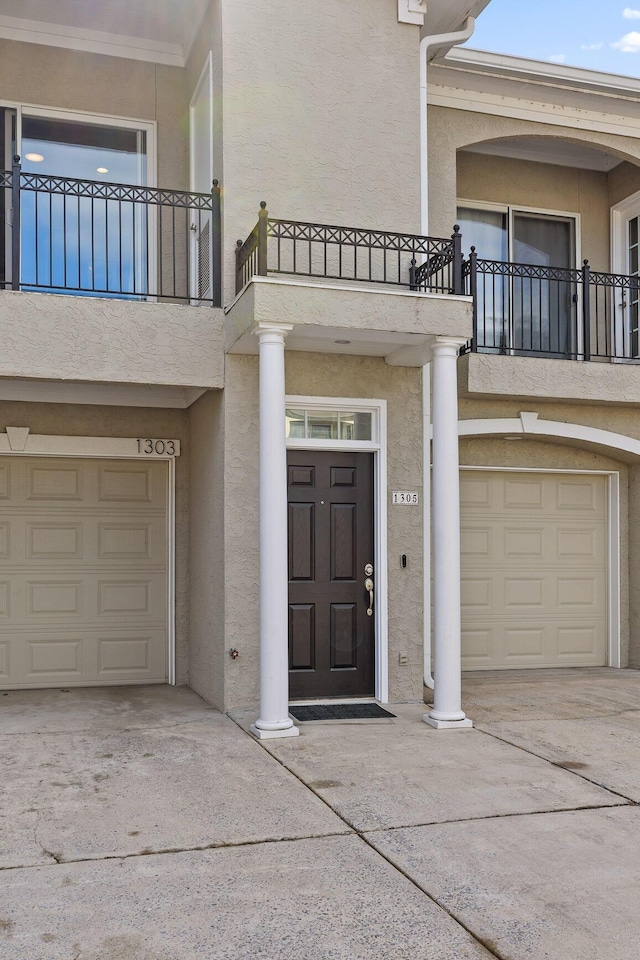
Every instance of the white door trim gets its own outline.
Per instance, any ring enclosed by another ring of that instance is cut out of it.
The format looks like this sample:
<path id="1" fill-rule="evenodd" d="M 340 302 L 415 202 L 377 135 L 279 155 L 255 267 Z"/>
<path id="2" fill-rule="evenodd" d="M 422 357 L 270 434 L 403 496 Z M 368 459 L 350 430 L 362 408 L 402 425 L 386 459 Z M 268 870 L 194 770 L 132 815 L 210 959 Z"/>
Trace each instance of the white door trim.
<path id="1" fill-rule="evenodd" d="M 351 451 L 371 451 L 374 456 L 374 568 L 376 572 L 375 615 L 375 699 L 381 703 L 388 703 L 388 569 L 387 546 L 387 404 L 385 400 L 376 399 L 292 396 L 286 395 L 286 406 L 331 411 L 372 412 L 372 441 L 349 441 L 306 439 L 287 439 L 287 449 Z"/>
<path id="2" fill-rule="evenodd" d="M 176 539 L 176 511 L 175 507 L 176 493 L 175 460 L 180 454 L 180 440 L 151 441 L 155 443 L 173 444 L 174 453 L 158 453 L 154 450 L 149 454 L 145 454 L 146 438 L 136 438 L 88 437 L 73 437 L 29 434 L 26 438 L 13 440 L 7 432 L 0 434 L 0 456 L 14 456 L 64 458 L 147 460 L 166 461 L 168 466 L 167 499 L 167 626 L 168 660 L 167 683 L 174 686 L 176 682 L 175 573 Z"/>
<path id="3" fill-rule="evenodd" d="M 212 51 L 208 51 L 205 61 L 190 101 L 189 110 L 189 137 L 190 159 L 190 189 L 197 192 L 194 185 L 195 171 L 195 147 L 194 126 L 195 104 L 206 85 L 209 101 L 209 126 L 211 138 L 213 134 L 213 66 Z M 212 144 L 210 144 L 209 157 L 209 181 L 213 180 L 213 155 Z"/>

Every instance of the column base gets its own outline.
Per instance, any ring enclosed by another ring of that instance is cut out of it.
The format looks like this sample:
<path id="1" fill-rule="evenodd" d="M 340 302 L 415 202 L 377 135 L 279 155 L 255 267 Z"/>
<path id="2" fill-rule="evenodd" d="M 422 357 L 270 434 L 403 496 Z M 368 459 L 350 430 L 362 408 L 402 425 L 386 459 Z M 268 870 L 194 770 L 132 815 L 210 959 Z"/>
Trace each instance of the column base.
<path id="1" fill-rule="evenodd" d="M 258 739 L 275 739 L 280 738 L 295 737 L 299 736 L 299 729 L 294 725 L 281 729 L 266 730 L 258 727 L 254 724 L 251 724 L 249 728 L 250 732 Z"/>
<path id="2" fill-rule="evenodd" d="M 428 714 L 424 714 L 422 720 L 427 724 L 436 729 L 469 729 L 473 727 L 473 720 L 466 718 L 459 720 L 441 720 L 433 718 Z"/>

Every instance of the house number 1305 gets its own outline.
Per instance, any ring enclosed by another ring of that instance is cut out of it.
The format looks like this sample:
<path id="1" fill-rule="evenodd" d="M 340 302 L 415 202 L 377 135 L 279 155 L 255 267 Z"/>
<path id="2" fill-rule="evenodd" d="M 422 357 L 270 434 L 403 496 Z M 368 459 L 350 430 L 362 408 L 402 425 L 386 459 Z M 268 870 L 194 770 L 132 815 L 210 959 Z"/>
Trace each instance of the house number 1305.
<path id="1" fill-rule="evenodd" d="M 176 456 L 176 446 L 175 441 L 171 440 L 153 439 L 137 439 L 137 448 L 139 453 L 150 455 L 163 455 Z"/>

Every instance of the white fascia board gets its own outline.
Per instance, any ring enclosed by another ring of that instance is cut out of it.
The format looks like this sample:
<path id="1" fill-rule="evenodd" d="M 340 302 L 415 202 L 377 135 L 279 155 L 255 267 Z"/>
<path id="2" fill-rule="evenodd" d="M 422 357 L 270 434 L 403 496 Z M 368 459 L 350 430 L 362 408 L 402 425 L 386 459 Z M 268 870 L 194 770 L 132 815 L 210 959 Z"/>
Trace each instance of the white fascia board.
<path id="1" fill-rule="evenodd" d="M 442 66 L 495 76 L 563 87 L 569 86 L 577 89 L 612 97 L 624 97 L 636 100 L 640 94 L 640 80 L 636 78 L 531 59 L 459 47 L 450 50 L 438 63 Z"/>
<path id="2" fill-rule="evenodd" d="M 633 118 L 553 104 L 478 92 L 465 89 L 429 85 L 429 106 L 437 106 L 558 126 L 617 135 L 632 139 L 640 139 L 640 124 Z"/>
<path id="3" fill-rule="evenodd" d="M 131 59 L 180 67 L 185 67 L 184 51 L 182 46 L 135 37 L 113 34 L 50 23 L 6 16 L 0 16 L 0 38 Z"/>

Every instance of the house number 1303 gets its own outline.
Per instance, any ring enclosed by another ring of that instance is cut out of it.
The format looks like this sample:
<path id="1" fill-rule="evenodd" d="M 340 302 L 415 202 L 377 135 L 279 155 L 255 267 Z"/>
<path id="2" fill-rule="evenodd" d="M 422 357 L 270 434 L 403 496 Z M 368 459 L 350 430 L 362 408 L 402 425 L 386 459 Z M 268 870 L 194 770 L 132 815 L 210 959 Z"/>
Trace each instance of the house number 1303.
<path id="1" fill-rule="evenodd" d="M 176 444 L 174 440 L 152 439 L 137 439 L 137 445 L 138 453 L 149 455 L 163 455 L 176 456 Z"/>

